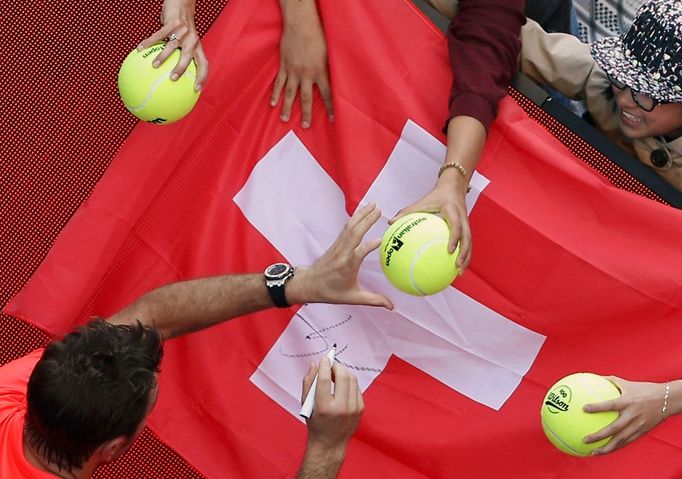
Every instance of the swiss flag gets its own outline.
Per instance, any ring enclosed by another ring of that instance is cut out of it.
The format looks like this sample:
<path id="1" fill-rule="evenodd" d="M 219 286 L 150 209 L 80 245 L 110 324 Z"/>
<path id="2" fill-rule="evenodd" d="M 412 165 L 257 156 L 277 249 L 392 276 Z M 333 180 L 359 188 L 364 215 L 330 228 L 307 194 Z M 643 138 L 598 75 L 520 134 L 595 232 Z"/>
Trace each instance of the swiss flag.
<path id="1" fill-rule="evenodd" d="M 505 99 L 488 139 L 471 216 L 475 250 L 472 265 L 449 292 L 483 313 L 526 339 L 512 343 L 506 329 L 476 329 L 477 317 L 445 317 L 436 325 L 413 304 L 434 305 L 441 297 L 405 300 L 397 290 L 386 290 L 413 315 L 405 325 L 364 308 L 366 331 L 377 321 L 393 352 L 365 385 L 366 410 L 358 431 L 350 443 L 341 476 L 349 478 L 488 478 L 501 476 L 525 478 L 674 478 L 682 475 L 680 420 L 675 417 L 614 455 L 579 459 L 559 453 L 543 435 L 538 414 L 546 389 L 563 375 L 578 371 L 620 375 L 630 379 L 660 381 L 680 377 L 682 332 L 682 223 L 682 212 L 615 188 L 578 159 L 509 99 Z M 95 315 L 108 316 L 152 288 L 171 281 L 217 274 L 262 271 L 270 262 L 314 256 L 342 219 L 370 196 L 387 175 L 401 185 L 378 195 L 402 206 L 431 188 L 417 176 L 433 169 L 447 107 L 451 76 L 445 38 L 406 0 L 362 2 L 319 0 L 327 38 L 336 123 L 329 126 L 322 101 L 316 96 L 312 129 L 300 130 L 300 110 L 287 125 L 267 103 L 277 69 L 281 19 L 277 0 L 231 0 L 204 41 L 212 62 L 211 77 L 193 114 L 178 124 L 163 126 L 141 124 L 134 130 L 94 192 L 64 230 L 43 265 L 5 311 L 50 332 L 63 332 Z M 279 340 L 307 306 L 289 310 L 272 310 L 240 318 L 167 343 L 158 403 L 149 421 L 153 431 L 207 477 L 291 477 L 303 454 L 306 427 L 256 377 Z M 489 362 L 502 349 L 510 363 L 494 364 L 499 376 L 469 365 Z M 412 148 L 399 151 L 416 172 L 388 168 L 403 142 Z M 364 346 L 364 365 L 378 361 L 380 345 L 374 338 Z M 432 358 L 421 362 L 409 356 L 429 342 Z M 311 216 L 299 222 L 286 216 L 302 203 Z M 369 289 L 384 289 L 382 280 L 368 273 L 362 278 Z M 283 247 L 288 231 L 305 232 Z M 279 387 L 279 371 L 263 376 Z M 514 350 L 528 365 L 512 366 Z M 284 218 L 288 221 L 269 232 L 266 226 Z M 393 347 L 408 328 L 399 353 Z M 405 139 L 408 131 L 418 131 L 418 140 Z M 244 196 L 248 190 L 278 194 Z M 278 196 L 293 184 L 292 196 Z M 470 325 L 453 334 L 465 319 Z M 328 210 L 335 220 L 317 215 Z"/>

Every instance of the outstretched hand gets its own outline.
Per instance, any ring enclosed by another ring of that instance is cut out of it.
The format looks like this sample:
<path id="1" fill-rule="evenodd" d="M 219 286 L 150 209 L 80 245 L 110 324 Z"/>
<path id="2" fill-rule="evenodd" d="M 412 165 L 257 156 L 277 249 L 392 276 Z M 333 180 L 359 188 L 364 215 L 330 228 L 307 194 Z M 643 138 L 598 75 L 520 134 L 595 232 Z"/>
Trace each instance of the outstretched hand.
<path id="1" fill-rule="evenodd" d="M 273 108 L 278 104 L 283 93 L 283 98 L 280 119 L 286 123 L 290 118 L 292 107 L 297 94 L 300 90 L 300 97 L 302 113 L 301 128 L 310 128 L 312 121 L 313 87 L 317 85 L 331 122 L 334 118 L 327 60 L 327 46 L 322 25 L 314 2 L 296 2 L 295 4 L 282 3 L 284 22 L 284 29 L 280 42 L 280 67 L 274 83 L 270 104 Z"/>
<path id="2" fill-rule="evenodd" d="M 393 304 L 386 296 L 369 291 L 361 287 L 357 276 L 361 265 L 366 256 L 379 247 L 381 240 L 375 239 L 363 243 L 363 237 L 381 216 L 381 211 L 372 203 L 357 210 L 348 221 L 334 243 L 312 266 L 298 268 L 294 277 L 287 286 L 287 299 L 290 304 L 305 303 L 357 304 L 361 305 L 382 306 L 388 309 L 393 309 Z"/>
<path id="3" fill-rule="evenodd" d="M 645 382 L 631 382 L 615 376 L 608 376 L 607 378 L 619 388 L 622 394 L 619 398 L 598 403 L 587 404 L 583 409 L 589 413 L 608 411 L 619 411 L 619 416 L 614 422 L 597 432 L 584 437 L 584 442 L 589 444 L 611 436 L 611 440 L 604 446 L 594 450 L 592 454 L 597 455 L 610 453 L 636 440 L 664 420 L 667 416 L 662 413 L 662 408 L 665 391 L 665 384 Z"/>
<path id="4" fill-rule="evenodd" d="M 181 49 L 181 56 L 171 73 L 171 80 L 176 80 L 184 74 L 193 58 L 197 67 L 197 74 L 195 80 L 195 90 L 199 91 L 205 82 L 208 75 L 209 64 L 201 44 L 194 20 L 194 0 L 166 0 L 163 6 L 161 16 L 162 27 L 144 40 L 138 45 L 137 49 L 141 50 L 162 41 L 167 41 L 166 47 L 157 55 L 152 64 L 157 67 L 165 62 L 168 57 L 177 49 Z"/>

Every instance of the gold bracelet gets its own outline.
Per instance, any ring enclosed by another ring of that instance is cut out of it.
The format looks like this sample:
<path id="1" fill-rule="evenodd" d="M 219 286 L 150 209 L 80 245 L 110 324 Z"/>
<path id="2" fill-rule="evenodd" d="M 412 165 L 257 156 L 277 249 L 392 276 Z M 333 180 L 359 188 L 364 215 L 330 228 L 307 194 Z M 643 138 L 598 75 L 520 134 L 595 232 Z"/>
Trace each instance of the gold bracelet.
<path id="1" fill-rule="evenodd" d="M 440 177 L 445 170 L 449 168 L 453 168 L 457 169 L 465 178 L 467 176 L 467 172 L 465 168 L 459 163 L 455 161 L 451 162 L 449 162 L 444 164 L 439 170 L 438 174 L 438 178 L 441 178 Z"/>
<path id="2" fill-rule="evenodd" d="M 670 390 L 670 384 L 668 381 L 665 386 L 665 391 L 662 409 L 662 415 L 665 416 L 667 411 L 668 402 Z"/>

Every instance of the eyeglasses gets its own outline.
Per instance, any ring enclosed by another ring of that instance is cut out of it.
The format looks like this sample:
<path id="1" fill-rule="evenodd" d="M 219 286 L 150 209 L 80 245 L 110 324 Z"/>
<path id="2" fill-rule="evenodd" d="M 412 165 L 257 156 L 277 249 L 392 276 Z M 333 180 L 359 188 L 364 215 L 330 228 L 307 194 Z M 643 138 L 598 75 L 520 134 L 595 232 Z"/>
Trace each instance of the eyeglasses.
<path id="1" fill-rule="evenodd" d="M 657 105 L 665 103 L 657 100 L 647 95 L 630 88 L 632 98 L 639 108 L 647 112 L 651 112 Z M 611 84 L 617 89 L 622 91 L 629 87 L 625 84 L 617 80 L 607 73 L 607 76 Z"/>

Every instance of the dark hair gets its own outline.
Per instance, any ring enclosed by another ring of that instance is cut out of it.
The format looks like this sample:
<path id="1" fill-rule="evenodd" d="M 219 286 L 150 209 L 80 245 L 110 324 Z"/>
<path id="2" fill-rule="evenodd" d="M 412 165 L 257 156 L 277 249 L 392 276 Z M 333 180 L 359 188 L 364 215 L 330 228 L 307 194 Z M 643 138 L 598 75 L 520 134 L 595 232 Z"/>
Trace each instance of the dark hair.
<path id="1" fill-rule="evenodd" d="M 62 338 L 49 344 L 34 369 L 28 382 L 25 433 L 29 444 L 49 462 L 69 471 L 80 468 L 100 445 L 119 436 L 132 437 L 144 419 L 149 405 L 150 393 L 156 385 L 156 376 L 163 353 L 162 340 L 157 330 L 138 323 L 131 325 L 114 325 L 97 318 Z"/>

